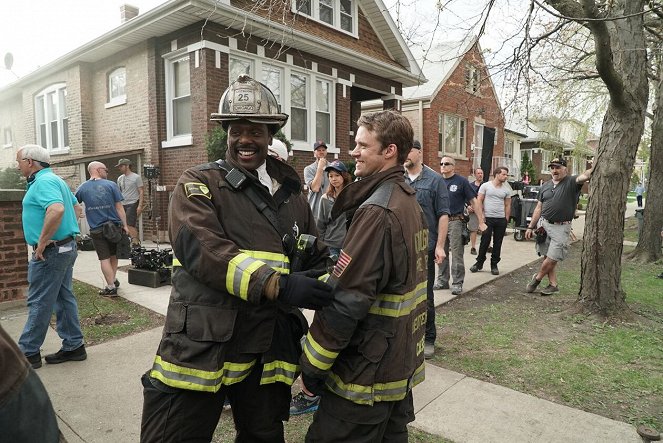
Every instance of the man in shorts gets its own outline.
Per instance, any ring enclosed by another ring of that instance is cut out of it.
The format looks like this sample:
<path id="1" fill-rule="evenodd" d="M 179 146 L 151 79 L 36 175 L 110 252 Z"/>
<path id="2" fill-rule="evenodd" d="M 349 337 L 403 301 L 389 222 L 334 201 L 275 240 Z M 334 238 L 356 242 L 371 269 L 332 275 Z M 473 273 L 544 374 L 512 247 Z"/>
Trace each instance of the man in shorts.
<path id="1" fill-rule="evenodd" d="M 78 201 L 85 204 L 85 215 L 89 224 L 91 237 L 100 262 L 101 268 L 105 281 L 105 286 L 98 293 L 103 296 L 117 296 L 117 289 L 119 282 L 116 278 L 118 263 L 116 252 L 117 242 L 109 240 L 109 232 L 123 229 L 128 234 L 129 232 L 125 212 L 122 203 L 123 197 L 117 184 L 107 179 L 107 168 L 102 162 L 94 161 L 88 165 L 88 171 L 90 175 L 90 179 L 79 186 L 75 194 Z"/>
<path id="2" fill-rule="evenodd" d="M 126 214 L 128 230 L 133 245 L 140 245 L 137 227 L 138 219 L 142 213 L 143 203 L 143 183 L 139 174 L 134 173 L 131 169 L 132 165 L 132 161 L 128 159 L 120 159 L 116 166 L 122 174 L 117 178 L 117 183 L 124 199 L 122 203 Z"/>
<path id="3" fill-rule="evenodd" d="M 545 241 L 537 242 L 536 249 L 538 254 L 545 257 L 539 270 L 532 278 L 525 289 L 529 293 L 534 293 L 543 278 L 548 275 L 549 285 L 541 290 L 541 295 L 549 296 L 559 291 L 556 272 L 555 268 L 558 262 L 564 260 L 567 254 L 573 220 L 580 191 L 583 184 L 590 179 L 593 167 L 578 175 L 568 175 L 566 159 L 556 158 L 549 163 L 552 179 L 543 184 L 538 195 L 538 202 L 529 225 L 525 233 L 526 240 L 532 238 L 534 232 L 539 226 L 544 228 L 546 235 Z"/>

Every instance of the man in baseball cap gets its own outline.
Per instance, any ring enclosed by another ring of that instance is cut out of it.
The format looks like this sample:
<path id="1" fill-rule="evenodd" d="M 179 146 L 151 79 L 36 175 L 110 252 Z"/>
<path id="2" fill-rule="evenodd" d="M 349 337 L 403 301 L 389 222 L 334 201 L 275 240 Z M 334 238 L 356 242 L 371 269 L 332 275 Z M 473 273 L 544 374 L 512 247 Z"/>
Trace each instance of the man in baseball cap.
<path id="1" fill-rule="evenodd" d="M 554 165 L 557 166 L 561 166 L 565 167 L 567 166 L 567 162 L 565 159 L 561 158 L 554 158 L 549 164 L 548 166 L 549 168 Z"/>
<path id="2" fill-rule="evenodd" d="M 304 172 L 304 176 L 305 184 L 309 187 L 308 201 L 317 222 L 320 210 L 320 201 L 323 194 L 330 184 L 327 175 L 324 171 L 328 164 L 326 157 L 328 148 L 324 141 L 318 140 L 313 144 L 315 161 L 311 164 L 305 167 Z"/>

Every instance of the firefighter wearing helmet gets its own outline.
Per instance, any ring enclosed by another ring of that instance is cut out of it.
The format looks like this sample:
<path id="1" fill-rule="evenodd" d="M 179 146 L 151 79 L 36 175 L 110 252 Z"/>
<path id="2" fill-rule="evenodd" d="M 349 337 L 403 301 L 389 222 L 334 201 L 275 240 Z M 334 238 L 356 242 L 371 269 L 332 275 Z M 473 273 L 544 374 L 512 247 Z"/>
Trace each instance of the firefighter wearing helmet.
<path id="1" fill-rule="evenodd" d="M 163 334 L 152 368 L 143 376 L 144 400 L 140 441 L 211 441 L 226 399 L 230 400 L 238 441 L 284 442 L 282 421 L 288 419 L 292 384 L 299 374 L 301 340 L 308 325 L 299 308 L 319 309 L 332 303 L 331 287 L 317 278 L 325 272 L 328 249 L 317 241 L 315 222 L 306 199 L 302 196 L 299 176 L 290 166 L 267 154 L 272 137 L 288 120 L 287 114 L 282 113 L 272 92 L 264 85 L 243 74 L 228 87 L 221 98 L 218 113 L 211 114 L 211 120 L 220 122 L 228 134 L 227 158 L 188 169 L 183 173 L 173 193 L 169 213 L 169 234 L 176 258 L 171 293 Z M 305 252 L 299 248 L 299 244 L 309 244 Z"/>

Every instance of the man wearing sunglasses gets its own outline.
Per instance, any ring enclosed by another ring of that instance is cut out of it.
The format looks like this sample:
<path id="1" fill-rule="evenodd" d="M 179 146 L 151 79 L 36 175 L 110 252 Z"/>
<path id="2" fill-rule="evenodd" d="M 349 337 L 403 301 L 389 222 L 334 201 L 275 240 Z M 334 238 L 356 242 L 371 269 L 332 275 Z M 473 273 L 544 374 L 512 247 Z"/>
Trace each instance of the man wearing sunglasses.
<path id="1" fill-rule="evenodd" d="M 467 178 L 455 173 L 455 159 L 446 156 L 441 159 L 440 169 L 448 191 L 450 212 L 448 228 L 448 240 L 445 245 L 446 258 L 438 267 L 438 274 L 436 286 L 448 289 L 450 277 L 452 278 L 451 291 L 453 295 L 461 294 L 465 275 L 463 231 L 467 220 L 464 214 L 465 204 L 471 205 L 479 221 L 479 230 L 483 232 L 487 229 L 482 208 L 477 199 L 476 195 Z M 451 253 L 451 266 L 449 260 Z"/>
<path id="2" fill-rule="evenodd" d="M 525 233 L 526 240 L 531 238 L 536 227 L 543 227 L 546 233 L 546 239 L 542 243 L 537 242 L 536 249 L 538 254 L 545 257 L 539 270 L 532 278 L 525 289 L 529 293 L 534 293 L 543 278 L 548 275 L 549 285 L 541 290 L 541 295 L 548 296 L 559 291 L 556 272 L 555 268 L 558 262 L 564 260 L 568 252 L 568 247 L 570 240 L 571 226 L 582 185 L 591 178 L 593 167 L 578 175 L 568 175 L 567 162 L 564 158 L 554 158 L 549 165 L 552 178 L 543 184 L 538 195 L 538 202 L 529 225 Z"/>

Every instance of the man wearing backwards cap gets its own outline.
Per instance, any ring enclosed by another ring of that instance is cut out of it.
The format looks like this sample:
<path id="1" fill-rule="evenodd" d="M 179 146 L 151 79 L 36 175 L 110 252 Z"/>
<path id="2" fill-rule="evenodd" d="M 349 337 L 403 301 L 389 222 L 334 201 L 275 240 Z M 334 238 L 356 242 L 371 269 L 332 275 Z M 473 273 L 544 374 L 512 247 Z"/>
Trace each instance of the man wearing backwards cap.
<path id="1" fill-rule="evenodd" d="M 583 184 L 591 178 L 593 166 L 580 175 L 568 176 L 567 161 L 562 158 L 555 158 L 549 163 L 552 179 L 543 184 L 538 195 L 538 203 L 535 209 L 525 235 L 527 239 L 531 238 L 537 226 L 542 227 L 547 235 L 545 241 L 537 242 L 536 248 L 539 255 L 545 256 L 538 273 L 534 274 L 526 288 L 527 293 L 534 292 L 544 277 L 548 275 L 549 285 L 541 291 L 541 295 L 551 295 L 559 291 L 555 268 L 558 261 L 563 261 L 568 252 L 568 245 L 570 241 L 571 225 L 574 216 L 579 194 Z"/>
<path id="2" fill-rule="evenodd" d="M 313 214 L 317 221 L 319 217 L 321 197 L 329 186 L 328 176 L 324 171 L 328 164 L 326 157 L 328 149 L 324 141 L 316 141 L 314 144 L 314 153 L 315 161 L 311 164 L 305 167 L 304 172 L 304 180 L 309 189 L 308 200 L 312 210 Z"/>
<path id="3" fill-rule="evenodd" d="M 128 159 L 120 159 L 115 167 L 118 168 L 121 173 L 117 180 L 117 183 L 124 199 L 122 203 L 125 210 L 129 235 L 132 240 L 132 244 L 136 245 L 140 244 L 137 228 L 137 222 L 142 212 L 143 202 L 143 183 L 139 174 L 134 173 L 131 169 L 132 165 L 132 161 Z"/>
<path id="4" fill-rule="evenodd" d="M 304 234 L 317 236 L 315 222 L 301 190 L 299 176 L 292 167 L 268 155 L 268 147 L 274 135 L 287 121 L 288 115 L 281 112 L 273 94 L 267 87 L 243 74 L 222 95 L 218 113 L 213 113 L 210 120 L 219 121 L 228 134 L 227 159 L 187 168 L 174 189 L 169 210 L 169 232 L 175 258 L 172 289 L 162 338 L 152 367 L 142 378 L 144 401 L 141 428 L 141 442 L 211 441 L 226 398 L 231 402 L 237 442 L 284 442 L 283 421 L 288 420 L 292 384 L 298 375 L 298 364 L 306 321 L 298 308 L 318 309 L 332 302 L 331 286 L 315 278 L 326 271 L 327 247 L 312 245 L 300 254 L 295 247 Z M 299 270 L 291 267 L 300 262 Z"/>

